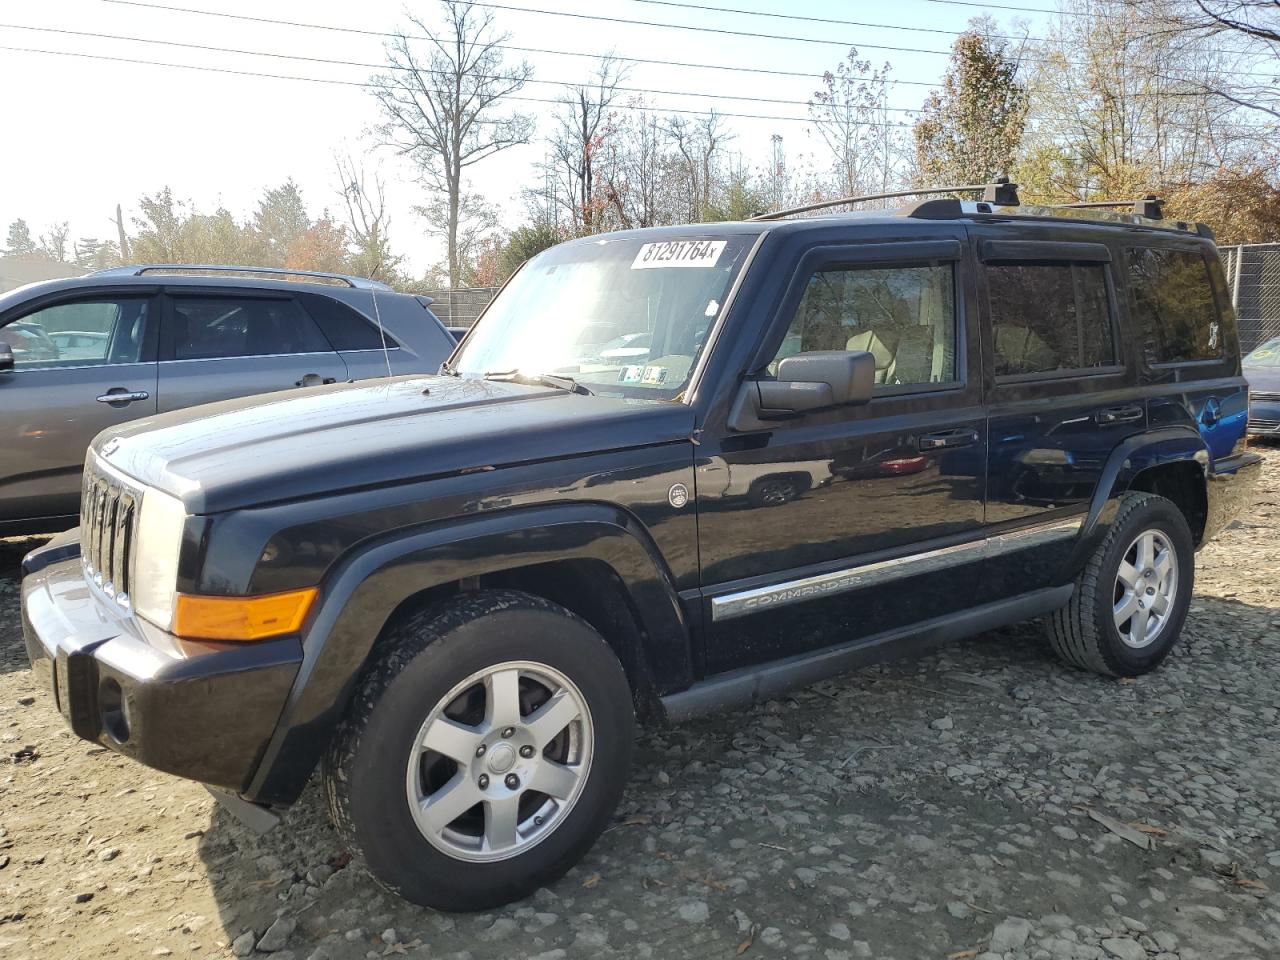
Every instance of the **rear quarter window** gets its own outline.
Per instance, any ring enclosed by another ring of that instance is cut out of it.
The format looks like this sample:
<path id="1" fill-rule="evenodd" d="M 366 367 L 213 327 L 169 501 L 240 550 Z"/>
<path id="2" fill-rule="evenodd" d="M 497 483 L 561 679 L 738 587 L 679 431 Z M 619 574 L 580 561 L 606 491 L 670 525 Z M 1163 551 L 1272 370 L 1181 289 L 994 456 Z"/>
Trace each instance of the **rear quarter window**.
<path id="1" fill-rule="evenodd" d="M 344 351 L 382 349 L 383 343 L 382 336 L 374 325 L 353 309 L 328 297 L 306 293 L 302 298 L 306 308 L 335 350 Z M 388 348 L 396 349 L 399 345 L 387 332 L 386 343 Z"/>
<path id="2" fill-rule="evenodd" d="M 1223 354 L 1222 324 L 1215 298 L 1207 260 L 1202 252 L 1152 248 L 1128 248 L 1126 253 L 1131 309 L 1146 361 L 1153 364 L 1189 362 L 1219 359 Z"/>

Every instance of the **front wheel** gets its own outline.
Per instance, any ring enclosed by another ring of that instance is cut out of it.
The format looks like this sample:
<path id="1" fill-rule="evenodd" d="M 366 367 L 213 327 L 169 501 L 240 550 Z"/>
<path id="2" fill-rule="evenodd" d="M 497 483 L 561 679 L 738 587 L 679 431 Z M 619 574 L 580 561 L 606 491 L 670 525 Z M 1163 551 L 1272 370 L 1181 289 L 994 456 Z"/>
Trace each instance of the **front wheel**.
<path id="1" fill-rule="evenodd" d="M 1050 643 L 1059 657 L 1069 664 L 1110 676 L 1138 676 L 1155 668 L 1170 653 L 1180 634 L 1191 599 L 1194 575 L 1194 541 L 1185 517 L 1172 501 L 1152 494 L 1132 494 L 1124 498 L 1106 536 L 1077 578 L 1071 600 L 1047 620 Z"/>
<path id="2" fill-rule="evenodd" d="M 492 591 L 466 596 L 414 615 L 384 638 L 383 652 L 372 664 L 326 759 L 326 782 L 331 814 L 350 850 L 362 858 L 376 878 L 396 894 L 421 905 L 452 910 L 482 910 L 516 900 L 559 878 L 583 856 L 601 832 L 620 797 L 630 762 L 634 721 L 628 684 L 616 656 L 599 634 L 567 610 L 528 594 Z"/>

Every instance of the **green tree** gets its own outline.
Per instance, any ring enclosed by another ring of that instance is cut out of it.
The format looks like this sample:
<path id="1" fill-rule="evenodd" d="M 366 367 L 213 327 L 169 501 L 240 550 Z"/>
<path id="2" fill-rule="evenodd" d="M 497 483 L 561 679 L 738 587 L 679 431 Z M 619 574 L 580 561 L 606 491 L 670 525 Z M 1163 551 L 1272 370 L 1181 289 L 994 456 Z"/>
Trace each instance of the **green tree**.
<path id="1" fill-rule="evenodd" d="M 1011 171 L 1025 133 L 1029 99 L 1025 86 L 1019 80 L 1019 65 L 1007 41 L 992 38 L 981 21 L 955 40 L 951 60 L 940 90 L 932 91 L 913 130 L 918 178 L 925 184 L 986 183 Z"/>
<path id="2" fill-rule="evenodd" d="M 544 222 L 522 225 L 512 232 L 503 246 L 497 261 L 497 271 L 499 275 L 499 282 L 503 282 L 513 274 L 523 263 L 564 239 L 553 225 Z"/>
<path id="3" fill-rule="evenodd" d="M 300 190 L 291 178 L 281 185 L 266 190 L 253 217 L 253 226 L 259 237 L 271 262 L 263 265 L 284 266 L 288 258 L 289 250 L 309 228 L 311 224 Z"/>
<path id="4" fill-rule="evenodd" d="M 37 251 L 37 246 L 31 235 L 30 229 L 25 220 L 18 218 L 9 225 L 5 249 L 6 254 L 12 256 L 29 256 Z"/>

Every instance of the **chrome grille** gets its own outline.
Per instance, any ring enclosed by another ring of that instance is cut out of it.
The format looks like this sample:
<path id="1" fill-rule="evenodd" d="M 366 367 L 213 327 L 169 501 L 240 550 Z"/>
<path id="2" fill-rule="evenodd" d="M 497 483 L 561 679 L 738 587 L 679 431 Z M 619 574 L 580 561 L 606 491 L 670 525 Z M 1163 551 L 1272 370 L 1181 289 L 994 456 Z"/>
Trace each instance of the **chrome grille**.
<path id="1" fill-rule="evenodd" d="M 1280 393 L 1264 391 L 1254 391 L 1250 393 L 1250 400 L 1257 400 L 1267 402 L 1276 402 L 1280 401 Z"/>
<path id="2" fill-rule="evenodd" d="M 81 511 L 81 555 L 86 577 L 122 606 L 129 606 L 131 557 L 140 497 L 116 478 L 88 463 L 86 467 L 82 488 Z"/>

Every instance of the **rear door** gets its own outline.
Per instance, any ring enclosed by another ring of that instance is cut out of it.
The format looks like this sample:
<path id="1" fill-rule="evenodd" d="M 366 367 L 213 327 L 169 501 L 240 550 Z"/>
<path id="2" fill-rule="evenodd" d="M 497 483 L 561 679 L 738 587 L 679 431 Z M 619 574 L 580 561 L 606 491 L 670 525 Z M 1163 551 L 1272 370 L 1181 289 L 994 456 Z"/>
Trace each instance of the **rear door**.
<path id="1" fill-rule="evenodd" d="M 346 365 L 313 320 L 291 293 L 259 290 L 229 291 L 225 288 L 202 289 L 172 286 L 167 292 L 160 341 L 159 382 L 159 410 L 163 412 L 209 402 L 345 380 L 348 376 Z"/>
<path id="2" fill-rule="evenodd" d="M 0 372 L 0 523 L 46 517 L 71 517 L 78 513 L 81 471 L 89 442 L 103 429 L 156 412 L 156 371 L 153 318 L 155 309 L 153 291 L 135 289 L 124 295 L 104 294 L 63 297 L 0 317 L 0 339 L 14 349 L 15 365 L 11 372 Z"/>
<path id="3" fill-rule="evenodd" d="M 981 603 L 1045 586 L 1063 561 L 1112 451 L 1125 439 L 1146 429 L 1146 405 L 1132 358 L 1134 345 L 1122 337 L 1112 247 L 1096 241 L 1097 233 L 1044 230 L 1038 239 L 1011 240 L 996 228 L 974 228 L 980 271 L 989 434 L 987 505 L 988 561 L 979 596 Z"/>

